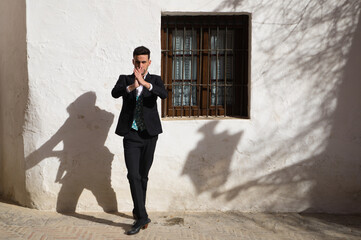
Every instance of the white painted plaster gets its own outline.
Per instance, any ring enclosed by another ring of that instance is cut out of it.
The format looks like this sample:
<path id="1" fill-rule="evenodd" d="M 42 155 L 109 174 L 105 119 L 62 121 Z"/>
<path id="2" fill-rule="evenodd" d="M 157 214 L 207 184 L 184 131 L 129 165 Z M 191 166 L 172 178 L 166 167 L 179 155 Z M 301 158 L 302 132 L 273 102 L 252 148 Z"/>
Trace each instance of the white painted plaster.
<path id="1" fill-rule="evenodd" d="M 208 120 L 186 119 L 177 120 L 162 119 L 164 133 L 159 137 L 154 164 L 151 170 L 147 205 L 149 211 L 174 211 L 178 210 L 199 211 L 235 210 L 246 211 L 282 211 L 360 212 L 361 181 L 361 131 L 360 120 L 361 116 L 360 71 L 359 67 L 361 46 L 360 13 L 361 3 L 357 1 L 342 2 L 335 0 L 325 2 L 311 1 L 211 1 L 207 0 L 191 1 L 94 1 L 85 0 L 73 1 L 38 0 L 26 2 L 27 46 L 29 83 L 28 107 L 23 135 L 26 164 L 26 190 L 34 207 L 45 210 L 68 210 L 75 205 L 78 211 L 95 211 L 110 210 L 117 205 L 119 211 L 130 211 L 132 206 L 123 155 L 122 139 L 114 134 L 116 123 L 123 101 L 113 99 L 110 94 L 119 74 L 131 73 L 132 49 L 143 44 L 152 50 L 150 72 L 160 74 L 160 22 L 162 14 L 197 14 L 246 13 L 251 15 L 251 64 L 250 71 L 251 93 L 251 119 L 212 119 Z"/>

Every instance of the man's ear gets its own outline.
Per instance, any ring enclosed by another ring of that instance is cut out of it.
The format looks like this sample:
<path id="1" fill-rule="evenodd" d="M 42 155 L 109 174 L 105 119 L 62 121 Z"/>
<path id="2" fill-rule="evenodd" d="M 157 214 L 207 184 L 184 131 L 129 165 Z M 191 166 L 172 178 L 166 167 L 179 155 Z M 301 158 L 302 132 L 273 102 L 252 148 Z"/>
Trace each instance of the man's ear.
<path id="1" fill-rule="evenodd" d="M 151 64 L 151 60 L 149 60 L 149 66 Z"/>
<path id="2" fill-rule="evenodd" d="M 132 60 L 132 61 L 133 66 L 135 62 L 134 61 L 134 57 Z"/>

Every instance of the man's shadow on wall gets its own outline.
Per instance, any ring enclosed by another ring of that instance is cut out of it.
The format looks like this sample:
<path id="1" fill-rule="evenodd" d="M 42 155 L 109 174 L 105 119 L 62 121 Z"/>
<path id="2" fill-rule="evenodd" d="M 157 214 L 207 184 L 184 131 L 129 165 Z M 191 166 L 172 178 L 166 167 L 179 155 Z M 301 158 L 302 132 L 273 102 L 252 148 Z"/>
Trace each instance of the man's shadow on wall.
<path id="1" fill-rule="evenodd" d="M 226 131 L 219 133 L 215 133 L 215 128 L 219 121 L 214 121 L 204 125 L 197 131 L 203 133 L 203 138 L 197 145 L 188 155 L 187 160 L 182 171 L 182 175 L 188 175 L 190 178 L 198 194 L 205 192 L 211 192 L 212 196 L 216 196 L 220 188 L 226 183 L 231 172 L 230 168 L 231 166 L 231 161 L 243 133 L 242 131 L 234 134 L 230 134 Z"/>
<path id="2" fill-rule="evenodd" d="M 98 203 L 105 212 L 117 212 L 117 202 L 115 193 L 111 185 L 111 165 L 114 156 L 104 144 L 105 144 L 109 129 L 114 119 L 114 115 L 96 106 L 96 94 L 93 92 L 87 92 L 79 97 L 67 107 L 69 117 L 56 133 L 45 143 L 38 149 L 29 155 L 26 160 L 26 169 L 30 169 L 46 158 L 53 157 L 59 158 L 60 165 L 54 181 L 62 184 L 58 195 L 56 207 L 57 212 L 64 213 L 74 213 L 80 196 L 84 189 L 91 191 L 94 195 Z M 54 150 L 61 141 L 63 144 L 63 150 Z"/>

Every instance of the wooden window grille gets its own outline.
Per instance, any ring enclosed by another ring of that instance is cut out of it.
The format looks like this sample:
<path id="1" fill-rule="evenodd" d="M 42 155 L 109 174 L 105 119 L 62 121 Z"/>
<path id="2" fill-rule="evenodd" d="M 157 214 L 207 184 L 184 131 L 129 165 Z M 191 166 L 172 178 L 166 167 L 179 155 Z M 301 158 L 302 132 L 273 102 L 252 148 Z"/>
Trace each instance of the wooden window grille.
<path id="1" fill-rule="evenodd" d="M 168 98 L 162 101 L 162 117 L 232 117 L 249 118 L 249 15 L 228 15 L 226 16 L 162 16 L 161 23 L 161 34 L 162 64 L 161 75 L 168 93 Z"/>

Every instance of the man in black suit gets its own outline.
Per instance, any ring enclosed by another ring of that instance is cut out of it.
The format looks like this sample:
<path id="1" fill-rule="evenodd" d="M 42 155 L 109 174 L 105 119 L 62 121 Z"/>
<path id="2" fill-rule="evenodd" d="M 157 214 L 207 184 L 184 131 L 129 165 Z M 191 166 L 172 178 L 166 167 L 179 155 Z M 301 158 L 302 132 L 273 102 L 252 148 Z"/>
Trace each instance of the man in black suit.
<path id="1" fill-rule="evenodd" d="M 124 156 L 128 173 L 127 177 L 129 181 L 134 207 L 133 210 L 133 215 L 136 220 L 132 227 L 127 233 L 130 235 L 138 233 L 142 227 L 144 230 L 150 222 L 145 206 L 148 175 L 153 160 L 158 134 L 162 133 L 162 129 L 157 107 L 157 98 L 166 99 L 167 93 L 160 76 L 154 75 L 148 73 L 148 68 L 151 63 L 150 56 L 150 51 L 146 47 L 142 46 L 136 48 L 133 52 L 133 60 L 134 69 L 132 75 L 120 75 L 118 80 L 112 91 L 112 96 L 115 98 L 123 97 L 123 104 L 116 130 L 116 134 L 123 136 Z"/>

